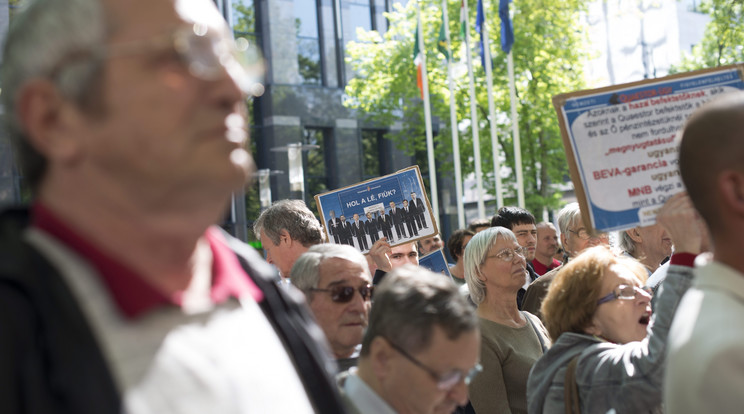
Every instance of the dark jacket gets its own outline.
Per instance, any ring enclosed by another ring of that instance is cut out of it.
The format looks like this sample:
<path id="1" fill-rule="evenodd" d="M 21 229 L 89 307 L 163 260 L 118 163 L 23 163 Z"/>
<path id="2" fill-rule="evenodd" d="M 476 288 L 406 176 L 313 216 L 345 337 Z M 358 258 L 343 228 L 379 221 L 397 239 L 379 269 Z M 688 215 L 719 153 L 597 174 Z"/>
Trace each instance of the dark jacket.
<path id="1" fill-rule="evenodd" d="M 42 255 L 23 240 L 23 231 L 30 221 L 28 212 L 25 208 L 0 212 L 0 408 L 6 413 L 52 414 L 121 413 L 122 402 L 109 369 L 88 323 L 71 292 L 59 273 Z M 341 401 L 330 376 L 334 369 L 333 363 L 319 345 L 323 334 L 299 299 L 288 294 L 276 284 L 277 276 L 252 248 L 228 236 L 230 247 L 236 252 L 240 262 L 257 286 L 263 291 L 264 299 L 259 305 L 288 350 L 312 403 L 318 412 L 343 413 Z"/>

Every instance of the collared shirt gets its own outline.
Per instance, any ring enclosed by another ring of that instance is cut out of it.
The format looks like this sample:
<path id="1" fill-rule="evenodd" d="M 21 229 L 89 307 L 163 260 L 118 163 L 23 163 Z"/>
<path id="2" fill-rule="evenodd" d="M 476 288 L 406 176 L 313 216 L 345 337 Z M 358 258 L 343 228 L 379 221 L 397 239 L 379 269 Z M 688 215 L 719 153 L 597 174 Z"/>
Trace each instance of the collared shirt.
<path id="1" fill-rule="evenodd" d="M 345 379 L 343 386 L 343 390 L 346 395 L 354 404 L 361 413 L 366 414 L 396 414 L 396 411 L 371 389 L 362 379 L 358 377 L 356 367 L 349 368 L 349 374 Z"/>
<path id="2" fill-rule="evenodd" d="M 209 297 L 214 303 L 208 308 L 186 309 L 178 303 L 183 298 L 176 292 L 170 296 L 160 293 L 132 270 L 102 252 L 48 211 L 42 211 L 37 217 L 35 226 L 26 231 L 25 239 L 57 268 L 76 299 L 100 346 L 123 400 L 125 413 L 237 413 L 272 412 L 312 413 L 314 410 L 292 361 L 281 340 L 255 299 L 263 300 L 263 294 L 249 279 L 217 228 L 209 229 L 204 237 L 209 241 L 212 264 Z M 147 301 L 137 300 L 137 292 L 129 283 L 144 290 Z"/>
<path id="3" fill-rule="evenodd" d="M 555 259 L 551 259 L 552 261 L 550 266 L 545 266 L 536 258 L 531 261 L 534 271 L 540 276 L 544 275 L 544 274 L 553 269 L 561 265 L 561 262 Z"/>
<path id="4" fill-rule="evenodd" d="M 43 205 L 37 203 L 33 208 L 33 226 L 58 240 L 86 259 L 96 270 L 95 275 L 100 277 L 104 285 L 121 312 L 128 318 L 134 318 L 152 309 L 165 304 L 181 305 L 183 292 L 174 292 L 170 297 L 157 290 L 132 268 L 99 249 L 67 225 Z M 212 272 L 213 276 L 210 297 L 214 303 L 219 304 L 231 297 L 239 298 L 245 294 L 250 294 L 258 303 L 263 299 L 262 293 L 249 278 L 230 249 L 221 233 L 216 228 L 210 228 L 205 232 L 205 237 L 209 243 L 213 258 Z"/>
<path id="5" fill-rule="evenodd" d="M 669 349 L 666 366 L 664 396 L 667 412 L 687 414 L 705 412 L 715 413 L 740 412 L 744 399 L 741 387 L 744 376 L 741 368 L 744 361 L 744 332 L 741 328 L 744 317 L 744 274 L 735 268 L 713 259 L 711 254 L 704 254 L 695 262 L 697 278 L 694 285 L 684 296 L 677 311 L 669 335 Z M 666 288 L 666 279 L 660 291 Z M 676 255 L 671 255 L 673 264 Z"/>

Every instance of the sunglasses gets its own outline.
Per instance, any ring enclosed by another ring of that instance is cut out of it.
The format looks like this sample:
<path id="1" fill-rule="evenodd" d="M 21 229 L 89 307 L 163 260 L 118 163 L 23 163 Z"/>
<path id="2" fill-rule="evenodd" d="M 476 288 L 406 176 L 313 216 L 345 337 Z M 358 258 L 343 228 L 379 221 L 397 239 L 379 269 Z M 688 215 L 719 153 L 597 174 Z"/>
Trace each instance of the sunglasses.
<path id="1" fill-rule="evenodd" d="M 349 286 L 335 286 L 329 289 L 311 288 L 310 291 L 329 292 L 331 295 L 331 301 L 338 303 L 348 303 L 353 299 L 355 290 L 359 292 L 363 300 L 371 300 L 374 288 L 372 284 L 367 284 L 357 288 Z"/>

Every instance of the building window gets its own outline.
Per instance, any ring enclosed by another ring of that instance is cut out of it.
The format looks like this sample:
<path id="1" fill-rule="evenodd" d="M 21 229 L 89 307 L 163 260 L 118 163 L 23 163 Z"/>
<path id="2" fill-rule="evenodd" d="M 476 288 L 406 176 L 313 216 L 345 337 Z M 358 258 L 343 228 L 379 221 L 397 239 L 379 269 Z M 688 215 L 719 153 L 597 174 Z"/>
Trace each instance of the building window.
<path id="1" fill-rule="evenodd" d="M 387 31 L 388 25 L 387 19 L 382 14 L 388 11 L 387 6 L 387 0 L 373 0 L 373 7 L 372 12 L 374 16 L 373 29 L 378 31 L 382 35 Z"/>
<path id="2" fill-rule="evenodd" d="M 260 39 L 256 17 L 257 15 L 254 0 L 232 0 L 232 11 L 231 15 L 232 19 L 232 28 L 236 38 L 241 37 L 249 41 L 250 44 L 260 47 Z"/>
<path id="3" fill-rule="evenodd" d="M 347 42 L 352 40 L 357 41 L 359 40 L 357 36 L 357 28 L 361 28 L 367 31 L 372 30 L 372 10 L 370 0 L 343 0 L 343 4 L 342 8 L 344 13 L 342 14 L 344 28 L 343 33 Z"/>
<path id="4" fill-rule="evenodd" d="M 330 132 L 326 129 L 319 128 L 305 127 L 303 130 L 303 144 L 310 145 L 316 145 L 320 148 L 303 151 L 305 182 L 305 202 L 312 211 L 317 212 L 317 207 L 314 195 L 329 191 L 326 157 L 326 151 L 327 137 Z"/>
<path id="5" fill-rule="evenodd" d="M 363 179 L 369 179 L 378 177 L 382 175 L 380 163 L 380 147 L 383 139 L 384 131 L 380 130 L 365 129 L 361 131 Z"/>
<path id="6" fill-rule="evenodd" d="M 294 0 L 295 31 L 297 42 L 297 53 L 299 77 L 301 84 L 311 84 L 320 85 L 322 82 L 320 44 L 318 17 L 318 8 L 316 0 Z"/>

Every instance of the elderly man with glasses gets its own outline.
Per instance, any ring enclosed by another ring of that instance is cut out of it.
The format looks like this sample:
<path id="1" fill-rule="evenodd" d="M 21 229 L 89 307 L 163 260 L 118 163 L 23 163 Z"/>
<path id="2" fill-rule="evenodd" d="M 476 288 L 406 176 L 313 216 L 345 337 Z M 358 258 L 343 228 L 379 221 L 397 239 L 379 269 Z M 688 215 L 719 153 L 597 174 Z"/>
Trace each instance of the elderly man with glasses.
<path id="1" fill-rule="evenodd" d="M 6 39 L 1 71 L 4 116 L 34 200 L 32 207 L 0 212 L 0 406 L 5 413 L 39 413 L 341 413 L 341 401 L 330 376 L 334 365 L 322 346 L 323 337 L 302 302 L 276 285 L 277 276 L 253 249 L 218 229 L 234 192 L 244 186 L 254 166 L 246 146 L 245 99 L 261 87 L 212 0 L 28 0 L 14 17 Z"/>
<path id="2" fill-rule="evenodd" d="M 389 414 L 411 412 L 426 414 L 448 414 L 467 402 L 467 384 L 480 371 L 479 358 L 480 336 L 477 317 L 473 308 L 459 293 L 456 286 L 449 280 L 422 268 L 408 265 L 393 270 L 377 288 L 367 331 L 364 337 L 358 367 L 340 375 L 338 379 L 341 392 L 349 413 Z"/>
<path id="3" fill-rule="evenodd" d="M 356 364 L 364 332 L 366 328 L 373 289 L 369 268 L 365 257 L 356 249 L 350 246 L 333 244 L 321 244 L 312 247 L 295 262 L 290 274 L 292 284 L 305 294 L 310 308 L 324 333 L 339 366 L 339 371 L 344 371 Z"/>
<path id="4" fill-rule="evenodd" d="M 588 248 L 602 244 L 609 245 L 609 236 L 605 233 L 595 234 L 585 227 L 582 220 L 580 208 L 578 203 L 574 202 L 566 205 L 558 214 L 558 221 L 561 243 L 564 249 L 564 265 L 572 258 Z M 523 298 L 522 309 L 542 318 L 541 307 L 543 300 L 553 279 L 562 266 L 553 269 L 530 284 Z"/>

